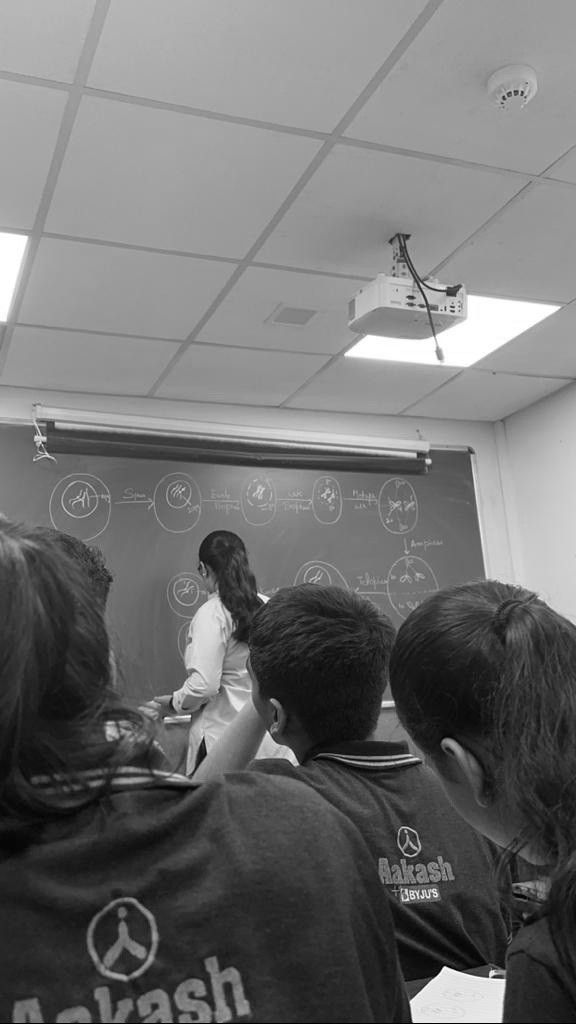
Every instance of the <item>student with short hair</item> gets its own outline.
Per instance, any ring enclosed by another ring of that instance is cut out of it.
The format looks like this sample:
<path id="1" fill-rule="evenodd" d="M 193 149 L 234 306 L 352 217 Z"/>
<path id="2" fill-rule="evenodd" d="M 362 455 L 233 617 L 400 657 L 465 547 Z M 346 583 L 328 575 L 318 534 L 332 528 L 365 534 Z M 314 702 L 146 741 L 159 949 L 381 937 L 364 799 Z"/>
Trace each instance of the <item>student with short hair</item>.
<path id="1" fill-rule="evenodd" d="M 487 844 L 458 819 L 433 774 L 404 744 L 370 740 L 377 726 L 394 635 L 393 625 L 368 602 L 354 594 L 335 587 L 304 585 L 279 590 L 255 616 L 249 638 L 249 667 L 253 685 L 253 704 L 232 724 L 194 776 L 198 782 L 247 765 L 266 728 L 276 741 L 291 747 L 301 765 L 295 767 L 281 759 L 253 761 L 252 771 L 296 779 L 317 791 L 356 825 L 371 850 L 375 874 L 391 901 L 402 968 L 407 980 L 429 977 L 446 965 L 462 970 L 491 962 L 503 963 L 508 933 L 493 875 L 493 855 Z"/>
<path id="2" fill-rule="evenodd" d="M 151 721 L 122 704 L 112 685 L 108 638 L 101 611 L 87 589 L 82 571 L 50 538 L 4 521 L 0 529 L 0 1020 L 16 1022 L 151 1021 L 370 1022 L 411 1020 L 397 962 L 391 915 L 373 874 L 369 854 L 353 826 L 340 814 L 290 780 L 241 775 L 201 787 L 158 766 Z"/>
<path id="3" fill-rule="evenodd" d="M 114 577 L 107 565 L 102 551 L 96 545 L 88 545 L 77 537 L 49 527 L 39 526 L 33 528 L 36 533 L 52 541 L 64 554 L 75 562 L 82 572 L 95 599 L 99 604 L 101 610 L 105 611 L 110 591 Z"/>
<path id="4" fill-rule="evenodd" d="M 516 935 L 508 953 L 504 1022 L 567 1022 L 576 1020 L 576 626 L 553 610 L 529 590 L 495 581 L 487 581 L 451 588 L 432 596 L 411 614 L 400 629 L 391 662 L 392 689 L 403 724 L 429 758 L 456 810 L 476 829 L 507 850 L 507 859 L 518 853 L 550 875 L 548 896 L 540 911 Z"/>

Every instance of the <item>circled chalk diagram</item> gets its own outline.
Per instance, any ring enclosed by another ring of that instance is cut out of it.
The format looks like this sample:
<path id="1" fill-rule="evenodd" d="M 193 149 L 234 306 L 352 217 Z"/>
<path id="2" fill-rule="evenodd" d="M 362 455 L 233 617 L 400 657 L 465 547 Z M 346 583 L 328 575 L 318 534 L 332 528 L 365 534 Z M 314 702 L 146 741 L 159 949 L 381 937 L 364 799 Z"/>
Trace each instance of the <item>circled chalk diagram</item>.
<path id="1" fill-rule="evenodd" d="M 394 562 L 389 571 L 387 582 L 388 595 L 391 605 L 401 617 L 405 618 L 431 594 L 439 590 L 439 586 L 433 571 L 426 561 L 416 556 L 403 556 Z"/>
<path id="2" fill-rule="evenodd" d="M 161 527 L 168 532 L 175 533 L 188 532 L 196 526 L 200 518 L 202 507 L 202 499 L 200 490 L 194 478 L 185 473 L 172 473 L 163 477 L 156 486 L 153 499 L 156 518 Z"/>
<path id="3" fill-rule="evenodd" d="M 312 497 L 312 508 L 314 516 L 318 522 L 327 525 L 337 523 L 341 516 L 343 504 L 341 488 L 337 479 L 332 476 L 323 476 L 316 479 L 314 483 Z"/>
<path id="4" fill-rule="evenodd" d="M 417 524 L 419 511 L 417 496 L 411 483 L 404 479 L 394 478 L 387 481 L 380 489 L 378 503 L 379 515 L 383 526 L 390 532 L 394 534 L 404 534 L 412 531 Z"/>
<path id="5" fill-rule="evenodd" d="M 193 571 L 179 573 L 171 578 L 167 586 L 167 599 L 172 611 L 181 617 L 190 619 L 197 605 L 201 604 L 203 595 L 201 578 Z"/>
<path id="6" fill-rule="evenodd" d="M 348 582 L 342 574 L 335 566 L 328 562 L 321 560 L 312 560 L 303 564 L 298 571 L 294 581 L 295 585 L 309 583 L 321 586 L 338 586 L 344 589 L 349 589 Z"/>
<path id="7" fill-rule="evenodd" d="M 97 538 L 108 526 L 111 513 L 111 497 L 109 489 L 100 478 L 91 474 L 80 473 L 67 475 L 56 484 L 51 493 L 49 504 L 49 515 L 54 528 L 64 532 L 73 532 L 80 540 L 87 541 Z"/>
<path id="8" fill-rule="evenodd" d="M 184 661 L 189 629 L 191 620 L 183 622 L 179 628 L 177 641 L 178 649 L 182 661 Z"/>
<path id="9" fill-rule="evenodd" d="M 241 509 L 245 520 L 252 525 L 264 525 L 272 521 L 276 513 L 277 502 L 275 488 L 270 479 L 263 473 L 258 473 L 244 481 L 241 493 Z"/>

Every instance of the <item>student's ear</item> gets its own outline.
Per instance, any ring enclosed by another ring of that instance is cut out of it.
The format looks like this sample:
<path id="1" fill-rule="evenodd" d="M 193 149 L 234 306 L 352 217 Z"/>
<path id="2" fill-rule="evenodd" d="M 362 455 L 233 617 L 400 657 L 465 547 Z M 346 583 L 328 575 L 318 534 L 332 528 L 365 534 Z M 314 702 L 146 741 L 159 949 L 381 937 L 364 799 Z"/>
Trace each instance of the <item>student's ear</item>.
<path id="1" fill-rule="evenodd" d="M 453 738 L 447 737 L 442 740 L 440 745 L 452 778 L 455 782 L 467 785 L 476 803 L 481 807 L 486 807 L 490 804 L 488 780 L 482 763 L 472 751 Z"/>
<path id="2" fill-rule="evenodd" d="M 270 698 L 269 703 L 271 714 L 271 718 L 268 730 L 272 738 L 278 743 L 285 730 L 287 722 L 287 715 L 281 703 L 276 698 Z"/>

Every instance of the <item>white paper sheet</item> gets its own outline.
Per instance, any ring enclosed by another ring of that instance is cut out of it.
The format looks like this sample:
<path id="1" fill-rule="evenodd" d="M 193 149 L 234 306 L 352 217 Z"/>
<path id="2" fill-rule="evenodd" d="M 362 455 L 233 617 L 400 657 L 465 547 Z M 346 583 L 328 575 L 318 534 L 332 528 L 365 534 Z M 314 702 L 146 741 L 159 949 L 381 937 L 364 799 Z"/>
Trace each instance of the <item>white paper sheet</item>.
<path id="1" fill-rule="evenodd" d="M 498 1024 L 502 1021 L 505 981 L 501 979 L 492 979 L 465 974 L 446 967 L 411 1000 L 411 1010 L 414 1024 L 457 1024 L 462 1021 L 466 1024 Z"/>

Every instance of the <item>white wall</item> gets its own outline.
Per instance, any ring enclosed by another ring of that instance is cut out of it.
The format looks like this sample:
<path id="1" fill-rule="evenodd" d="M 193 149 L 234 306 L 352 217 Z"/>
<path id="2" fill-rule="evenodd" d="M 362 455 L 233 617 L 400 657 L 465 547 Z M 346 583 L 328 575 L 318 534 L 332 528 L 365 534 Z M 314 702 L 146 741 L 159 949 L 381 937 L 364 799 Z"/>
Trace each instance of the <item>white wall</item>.
<path id="1" fill-rule="evenodd" d="M 512 537 L 512 552 L 518 581 L 537 591 L 559 611 L 576 621 L 576 385 L 570 385 L 559 392 L 505 420 L 498 439 L 503 465 L 505 497 Z"/>
<path id="2" fill-rule="evenodd" d="M 514 567 L 508 534 L 508 523 L 504 505 L 501 473 L 495 432 L 492 424 L 463 421 L 353 414 L 317 413 L 297 410 L 218 405 L 154 399 L 33 391 L 24 389 L 0 387 L 0 423 L 31 423 L 34 403 L 68 409 L 108 412 L 112 421 L 115 415 L 137 415 L 145 421 L 147 417 L 163 417 L 214 426 L 220 425 L 231 433 L 252 430 L 266 437 L 315 434 L 339 435 L 340 441 L 381 443 L 383 439 L 424 439 L 432 445 L 449 447 L 468 446 L 474 449 L 476 457 L 477 494 L 487 575 L 509 580 L 514 578 Z M 34 450 L 31 431 L 31 457 Z"/>

